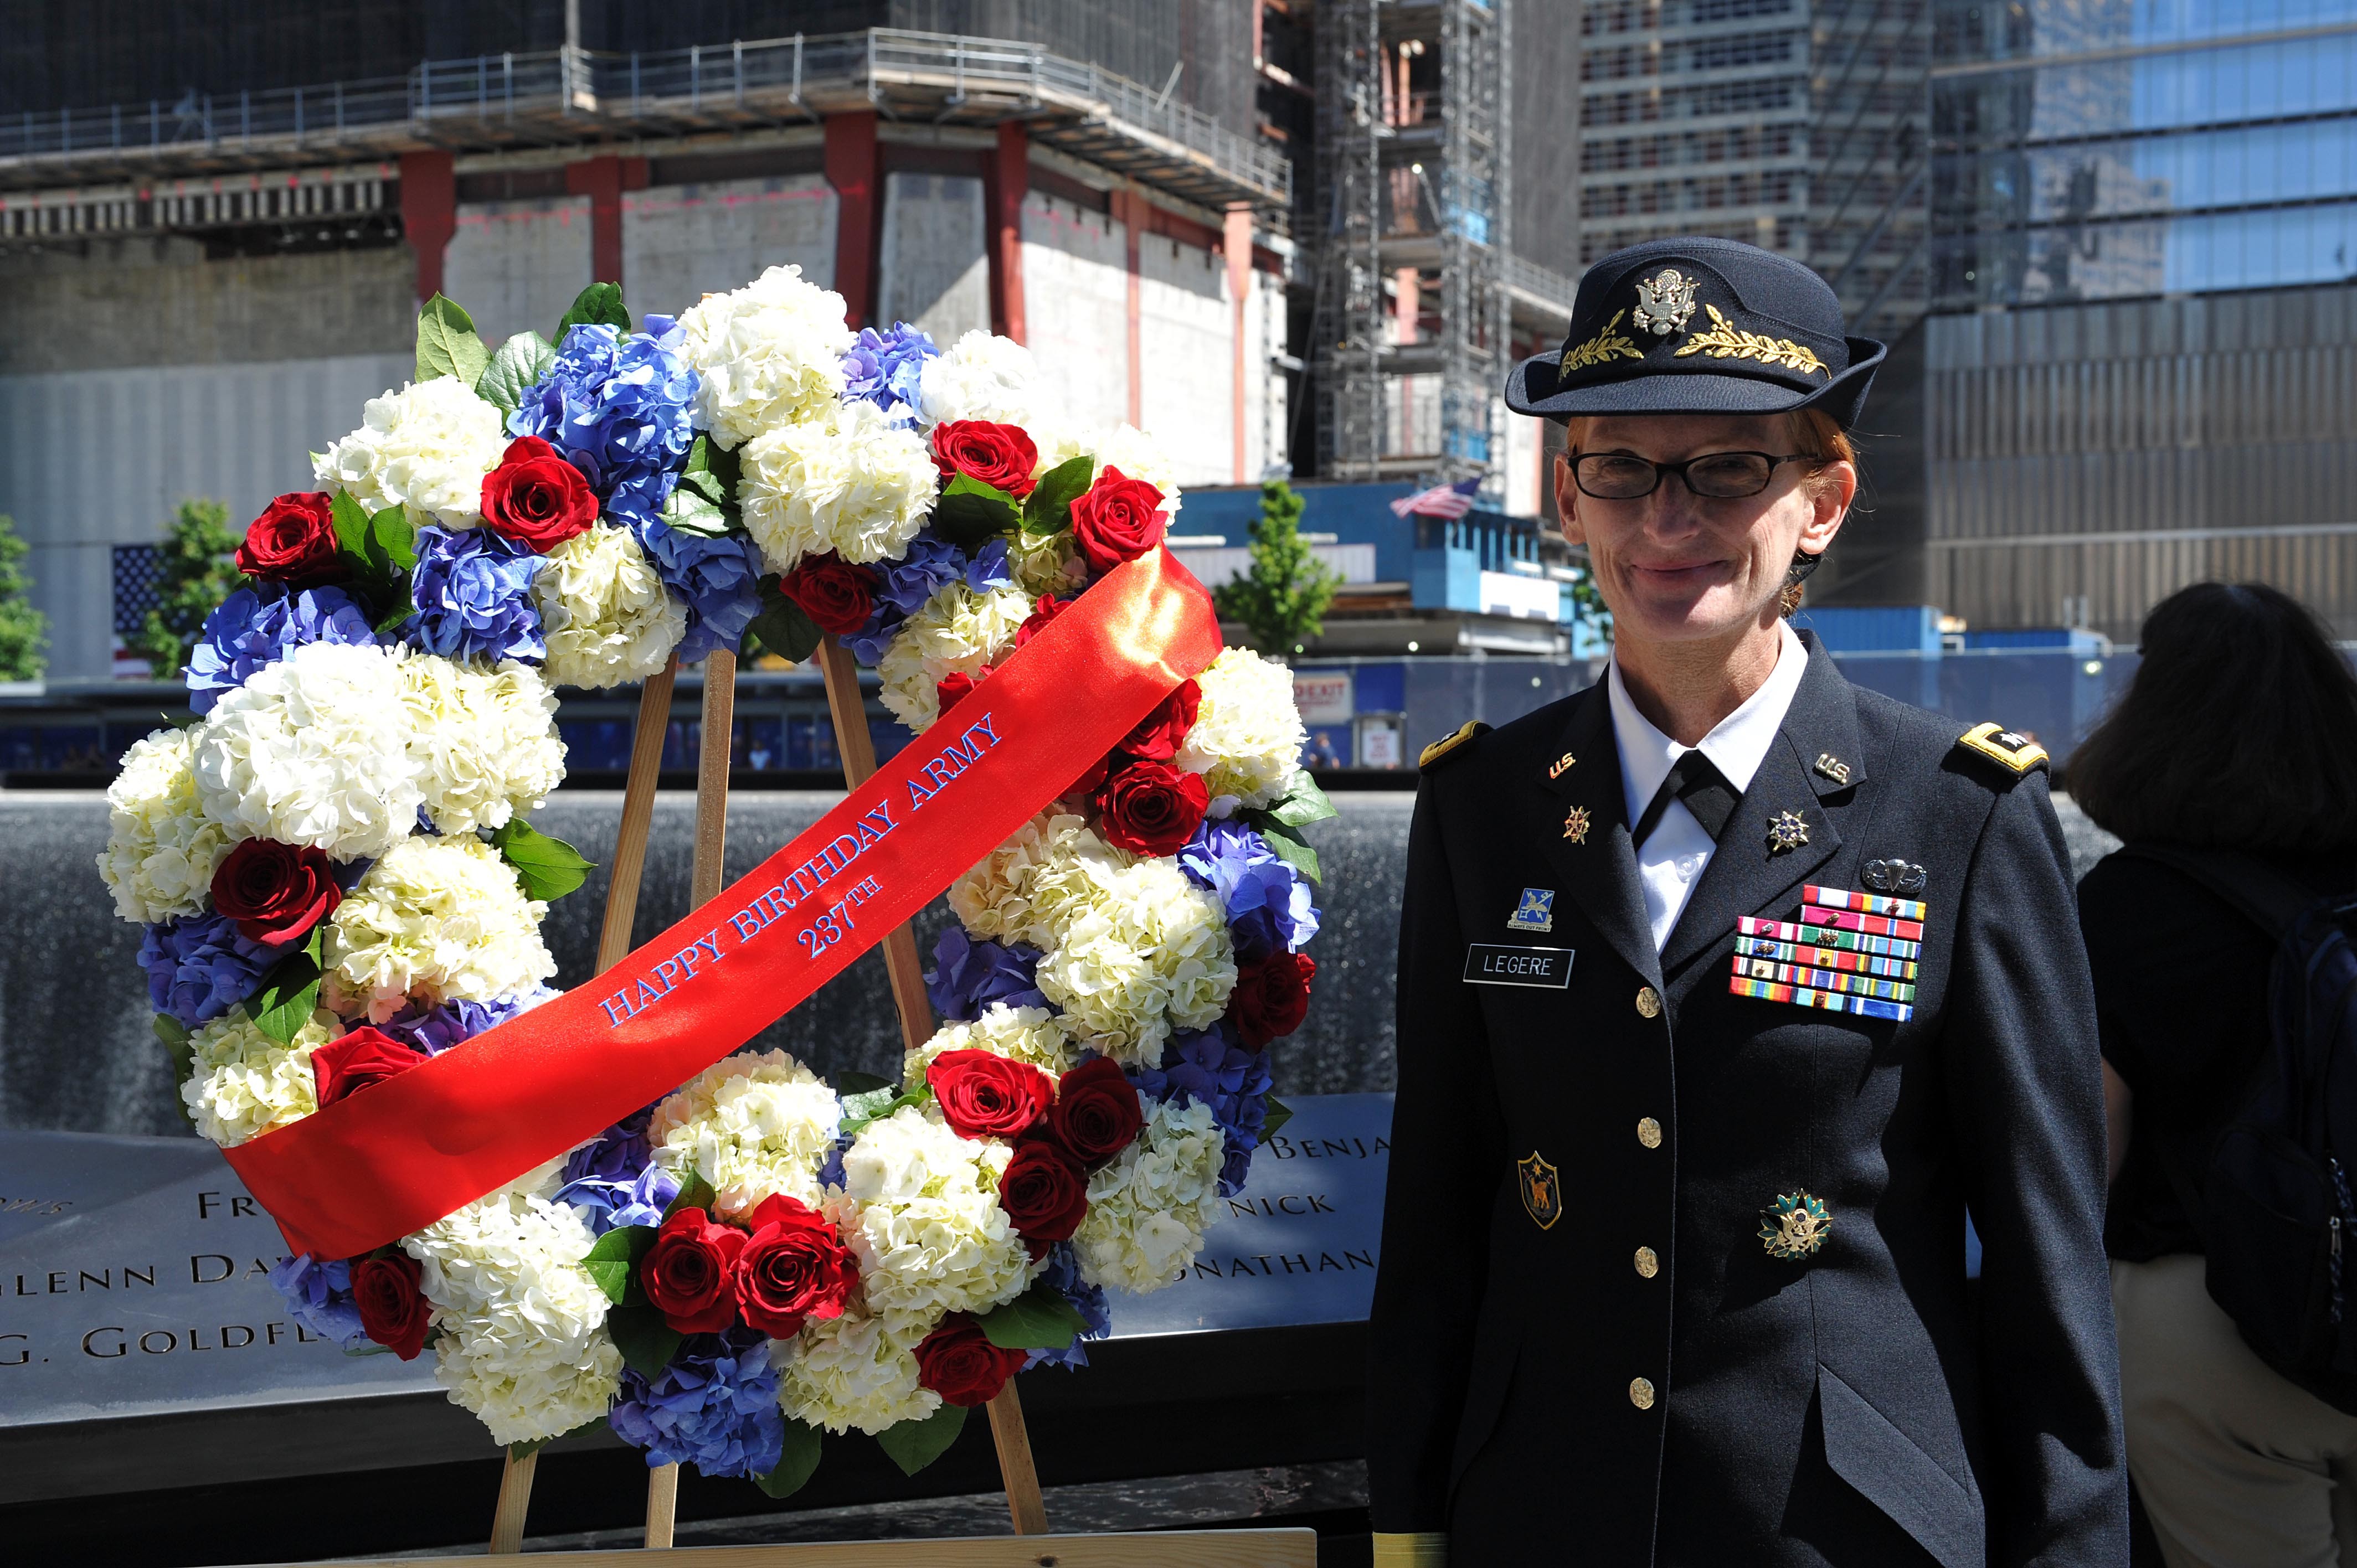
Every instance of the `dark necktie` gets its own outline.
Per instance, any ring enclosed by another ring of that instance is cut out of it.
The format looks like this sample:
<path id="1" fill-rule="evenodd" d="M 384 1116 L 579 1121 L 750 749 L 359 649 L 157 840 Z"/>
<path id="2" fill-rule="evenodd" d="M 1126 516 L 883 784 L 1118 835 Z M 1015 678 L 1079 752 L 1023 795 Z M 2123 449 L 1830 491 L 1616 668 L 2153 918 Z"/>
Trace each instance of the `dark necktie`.
<path id="1" fill-rule="evenodd" d="M 1632 834 L 1632 843 L 1640 848 L 1658 824 L 1673 798 L 1682 801 L 1715 843 L 1735 810 L 1740 795 L 1704 753 L 1697 749 L 1686 751 L 1678 758 L 1642 814 Z"/>

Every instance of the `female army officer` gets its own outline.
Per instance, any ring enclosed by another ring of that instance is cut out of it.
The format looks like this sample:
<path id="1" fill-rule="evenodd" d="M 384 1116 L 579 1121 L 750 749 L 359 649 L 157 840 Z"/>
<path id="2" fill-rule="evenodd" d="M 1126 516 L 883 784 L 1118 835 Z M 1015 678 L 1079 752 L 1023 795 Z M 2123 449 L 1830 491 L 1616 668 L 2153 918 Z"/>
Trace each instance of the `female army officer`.
<path id="1" fill-rule="evenodd" d="M 2127 1546 L 2114 1332 L 2102 1240 L 2104 1131 L 2094 1014 L 2066 854 L 2035 744 L 1991 725 L 1963 725 L 1850 685 L 1817 642 L 1786 624 L 1803 576 L 1841 529 L 1857 481 L 1847 435 L 1884 347 L 1846 335 L 1834 293 L 1803 264 L 1740 243 L 1691 237 L 1622 249 L 1585 274 L 1566 348 L 1519 365 L 1506 391 L 1512 407 L 1568 424 L 1555 486 L 1566 539 L 1587 546 L 1616 639 L 1605 681 L 1494 731 L 1474 724 L 1425 753 L 1399 938 L 1396 1121 L 1370 1369 L 1370 1486 L 1379 1563 L 1674 1565 L 2125 1564 Z M 1977 1302 L 1966 1294 L 1966 1208 L 1983 1242 Z"/>

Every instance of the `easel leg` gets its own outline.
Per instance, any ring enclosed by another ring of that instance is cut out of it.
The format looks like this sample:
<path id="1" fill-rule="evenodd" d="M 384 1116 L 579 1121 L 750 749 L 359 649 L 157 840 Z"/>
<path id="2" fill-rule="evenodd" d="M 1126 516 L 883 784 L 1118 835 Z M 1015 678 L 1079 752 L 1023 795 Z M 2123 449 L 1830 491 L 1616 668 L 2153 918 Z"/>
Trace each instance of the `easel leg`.
<path id="1" fill-rule="evenodd" d="M 628 955 L 677 667 L 675 660 L 643 683 L 622 811 L 612 857 L 597 967 L 601 972 Z M 520 1551 L 538 1453 L 517 1458 L 511 1451 L 503 1471 L 490 1549 L 492 1554 Z"/>
<path id="2" fill-rule="evenodd" d="M 1017 1534 L 1039 1534 L 1048 1530 L 1044 1505 L 1017 1391 L 1011 1380 L 987 1406 L 1014 1528 Z M 818 653 L 847 787 L 855 789 L 866 781 L 877 767 L 854 655 L 831 638 L 821 643 Z M 881 943 L 907 1047 L 913 1051 L 933 1034 L 934 1022 L 912 930 L 904 924 Z"/>

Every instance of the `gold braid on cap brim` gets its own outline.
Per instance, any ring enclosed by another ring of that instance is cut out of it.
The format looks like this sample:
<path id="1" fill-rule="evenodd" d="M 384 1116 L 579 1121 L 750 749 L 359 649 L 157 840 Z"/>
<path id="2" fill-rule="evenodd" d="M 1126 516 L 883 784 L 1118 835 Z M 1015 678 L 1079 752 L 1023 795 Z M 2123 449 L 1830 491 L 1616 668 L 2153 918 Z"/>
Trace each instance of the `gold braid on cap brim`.
<path id="1" fill-rule="evenodd" d="M 1691 334 L 1687 341 L 1674 351 L 1674 358 L 1701 353 L 1718 359 L 1743 359 L 1769 364 L 1782 365 L 1807 373 L 1831 374 L 1813 350 L 1790 339 L 1771 338 L 1737 328 L 1716 306 L 1705 306 L 1714 325 L 1710 329 Z"/>
<path id="2" fill-rule="evenodd" d="M 1641 360 L 1644 355 L 1630 338 L 1617 330 L 1625 314 L 1624 310 L 1616 312 L 1596 336 L 1563 355 L 1557 368 L 1559 373 L 1583 369 L 1616 358 L 1625 358 Z"/>

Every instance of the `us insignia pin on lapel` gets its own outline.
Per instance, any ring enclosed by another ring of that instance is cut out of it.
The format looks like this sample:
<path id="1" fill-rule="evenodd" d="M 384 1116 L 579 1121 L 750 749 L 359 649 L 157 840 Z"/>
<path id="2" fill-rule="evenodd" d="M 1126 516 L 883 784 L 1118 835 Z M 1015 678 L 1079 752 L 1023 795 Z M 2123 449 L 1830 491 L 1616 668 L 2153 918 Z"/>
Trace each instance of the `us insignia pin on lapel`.
<path id="1" fill-rule="evenodd" d="M 1774 854 L 1782 854 L 1805 845 L 1809 843 L 1809 832 L 1806 821 L 1799 811 L 1781 811 L 1772 814 L 1769 820 L 1767 841 L 1769 849 Z"/>
<path id="2" fill-rule="evenodd" d="M 1815 771 L 1836 785 L 1846 786 L 1850 783 L 1852 770 L 1849 765 L 1830 754 L 1820 754 L 1813 766 Z"/>
<path id="3" fill-rule="evenodd" d="M 1590 815 L 1587 809 L 1574 806 L 1567 814 L 1565 822 L 1564 837 L 1576 844 L 1584 844 L 1590 827 Z"/>
<path id="4" fill-rule="evenodd" d="M 1823 1247 L 1833 1223 L 1825 1203 L 1803 1190 L 1776 1197 L 1773 1207 L 1763 1214 L 1764 1224 L 1758 1233 L 1770 1257 L 1788 1262 L 1803 1261 Z"/>
<path id="5" fill-rule="evenodd" d="M 1530 1155 L 1515 1164 L 1521 1197 L 1526 1211 L 1541 1230 L 1549 1229 L 1561 1216 L 1561 1192 L 1557 1169 L 1534 1150 Z"/>
<path id="6" fill-rule="evenodd" d="M 1574 755 L 1566 752 L 1549 767 L 1548 777 L 1552 780 L 1575 765 L 1576 759 Z"/>
<path id="7" fill-rule="evenodd" d="M 1551 907 L 1555 895 L 1553 889 L 1524 888 L 1522 893 L 1520 904 L 1507 920 L 1510 928 L 1519 930 L 1540 932 L 1552 931 Z"/>

